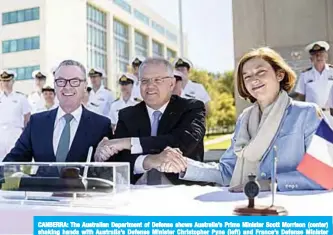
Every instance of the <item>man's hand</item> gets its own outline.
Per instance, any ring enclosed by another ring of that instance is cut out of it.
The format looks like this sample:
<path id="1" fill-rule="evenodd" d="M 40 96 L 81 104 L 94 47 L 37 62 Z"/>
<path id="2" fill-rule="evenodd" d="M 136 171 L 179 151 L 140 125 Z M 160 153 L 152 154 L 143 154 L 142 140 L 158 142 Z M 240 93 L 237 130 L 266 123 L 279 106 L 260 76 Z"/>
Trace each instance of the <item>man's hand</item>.
<path id="1" fill-rule="evenodd" d="M 118 153 L 119 152 L 115 149 L 109 146 L 108 143 L 110 140 L 106 137 L 104 137 L 100 143 L 98 145 L 95 153 L 94 158 L 96 162 L 103 162 L 107 160 L 112 156 Z"/>
<path id="2" fill-rule="evenodd" d="M 261 193 L 263 191 L 271 191 L 271 181 L 269 180 L 258 180 L 258 182 L 260 185 L 260 189 Z M 243 192 L 243 191 L 245 184 L 239 184 L 241 185 L 234 186 L 229 188 L 229 192 Z"/>
<path id="3" fill-rule="evenodd" d="M 182 156 L 181 150 L 168 147 L 166 149 L 159 154 L 153 155 L 148 155 L 145 159 L 143 163 L 143 166 L 145 170 L 156 169 L 162 172 L 169 173 L 178 173 L 182 172 L 186 170 L 187 166 L 186 158 Z"/>

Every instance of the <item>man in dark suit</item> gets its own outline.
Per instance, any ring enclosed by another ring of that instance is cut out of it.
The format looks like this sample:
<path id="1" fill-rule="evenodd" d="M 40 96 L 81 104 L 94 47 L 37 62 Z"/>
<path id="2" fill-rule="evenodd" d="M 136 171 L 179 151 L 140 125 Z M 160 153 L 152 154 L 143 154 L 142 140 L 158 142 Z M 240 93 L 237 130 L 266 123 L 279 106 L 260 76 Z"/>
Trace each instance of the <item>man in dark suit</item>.
<path id="1" fill-rule="evenodd" d="M 99 145 L 95 156 L 97 161 L 112 161 L 129 162 L 131 167 L 131 183 L 148 184 L 184 184 L 184 182 L 178 179 L 178 174 L 160 172 L 177 172 L 186 168 L 186 163 L 183 156 L 199 161 L 203 161 L 204 150 L 203 145 L 203 140 L 205 133 L 205 107 L 203 102 L 193 99 L 185 99 L 175 95 L 172 95 L 176 82 L 174 77 L 172 65 L 166 60 L 161 58 L 149 58 L 141 64 L 139 72 L 141 94 L 144 101 L 134 106 L 123 109 L 119 113 L 119 119 L 115 134 L 115 139 L 111 140 L 104 139 Z"/>
<path id="2" fill-rule="evenodd" d="M 3 161 L 8 162 L 30 162 L 33 158 L 35 162 L 86 162 L 88 150 L 91 145 L 95 149 L 100 141 L 105 137 L 112 138 L 111 124 L 109 119 L 87 110 L 81 104 L 87 84 L 86 79 L 86 72 L 84 66 L 78 62 L 71 60 L 66 60 L 61 63 L 55 73 L 55 89 L 57 97 L 59 101 L 59 107 L 56 109 L 32 115 L 28 124 L 19 138 L 14 147 L 7 155 Z"/>

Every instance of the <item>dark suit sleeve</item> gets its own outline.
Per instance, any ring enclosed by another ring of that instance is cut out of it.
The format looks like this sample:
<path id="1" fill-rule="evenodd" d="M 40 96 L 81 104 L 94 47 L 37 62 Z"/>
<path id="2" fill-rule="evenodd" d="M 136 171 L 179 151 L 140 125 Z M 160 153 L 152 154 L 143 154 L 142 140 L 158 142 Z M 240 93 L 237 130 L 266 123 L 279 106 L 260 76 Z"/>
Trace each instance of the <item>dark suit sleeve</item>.
<path id="1" fill-rule="evenodd" d="M 139 154 L 133 154 L 128 150 L 124 150 L 109 159 L 109 161 L 122 162 L 128 162 L 130 165 L 130 175 L 131 179 L 130 180 L 133 185 L 141 175 L 134 175 L 134 168 L 135 162 Z M 130 136 L 129 130 L 127 128 L 124 122 L 123 113 L 121 110 L 119 113 L 119 118 L 115 132 L 114 138 L 125 138 Z"/>
<path id="2" fill-rule="evenodd" d="M 197 146 L 203 139 L 206 131 L 205 126 L 205 108 L 204 104 L 200 101 L 195 101 L 191 100 L 188 104 L 186 110 L 182 116 L 180 121 L 177 125 L 169 134 L 163 135 L 159 135 L 155 137 L 140 137 L 140 141 L 144 154 L 155 153 L 159 153 L 165 149 L 168 146 L 175 148 L 179 148 L 185 156 L 192 156 L 191 154 Z"/>
<path id="3" fill-rule="evenodd" d="M 31 162 L 33 154 L 31 138 L 31 132 L 34 121 L 34 116 L 31 116 L 31 117 L 26 127 L 21 135 L 17 141 L 14 147 L 6 156 L 3 161 L 4 162 Z"/>

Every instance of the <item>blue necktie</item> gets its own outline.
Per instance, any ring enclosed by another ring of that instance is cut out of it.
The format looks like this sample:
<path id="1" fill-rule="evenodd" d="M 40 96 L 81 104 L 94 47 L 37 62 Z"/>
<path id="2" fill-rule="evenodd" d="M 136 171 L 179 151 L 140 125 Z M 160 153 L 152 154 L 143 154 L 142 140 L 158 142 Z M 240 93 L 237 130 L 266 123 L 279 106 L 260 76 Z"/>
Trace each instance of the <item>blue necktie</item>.
<path id="1" fill-rule="evenodd" d="M 70 114 L 67 114 L 63 116 L 66 121 L 66 124 L 63 130 L 61 135 L 56 153 L 56 161 L 59 162 L 65 162 L 69 151 L 70 139 L 70 122 L 73 118 L 74 117 Z"/>
<path id="2" fill-rule="evenodd" d="M 162 173 L 155 169 L 151 169 L 148 173 L 147 178 L 147 184 L 150 185 L 161 185 Z M 151 136 L 156 136 L 157 134 L 158 126 L 160 118 L 162 114 L 160 111 L 154 111 L 153 116 L 153 121 L 151 127 Z"/>

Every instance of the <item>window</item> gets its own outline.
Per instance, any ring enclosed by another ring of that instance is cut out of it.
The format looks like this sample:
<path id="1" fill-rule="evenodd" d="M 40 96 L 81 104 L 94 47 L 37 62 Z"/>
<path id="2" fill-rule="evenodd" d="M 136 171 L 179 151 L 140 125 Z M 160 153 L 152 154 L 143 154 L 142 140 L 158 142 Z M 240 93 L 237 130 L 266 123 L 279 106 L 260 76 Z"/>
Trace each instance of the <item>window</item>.
<path id="1" fill-rule="evenodd" d="M 87 19 L 91 22 L 101 26 L 106 27 L 106 13 L 89 4 L 87 4 Z"/>
<path id="2" fill-rule="evenodd" d="M 166 37 L 170 40 L 176 42 L 177 42 L 177 35 L 174 34 L 167 30 L 166 33 Z"/>
<path id="3" fill-rule="evenodd" d="M 128 12 L 129 13 L 131 13 L 132 10 L 131 9 L 130 3 L 129 5 L 125 0 L 113 0 L 113 2 L 124 10 Z"/>
<path id="4" fill-rule="evenodd" d="M 107 17 L 106 13 L 101 11 L 93 6 L 87 3 L 87 68 L 98 67 L 104 69 L 105 72 L 107 72 L 107 25 L 106 21 Z"/>
<path id="5" fill-rule="evenodd" d="M 37 36 L 35 37 L 34 37 L 18 39 L 3 41 L 2 44 L 2 52 L 5 53 L 16 52 L 29 50 L 33 50 L 40 49 L 40 38 L 41 37 Z"/>
<path id="6" fill-rule="evenodd" d="M 163 46 L 163 45 L 155 41 L 154 40 L 152 44 L 153 48 L 153 56 L 162 57 L 164 57 Z"/>
<path id="7" fill-rule="evenodd" d="M 176 58 L 176 52 L 168 48 L 167 49 L 167 59 L 172 59 Z"/>
<path id="8" fill-rule="evenodd" d="M 129 30 L 128 26 L 116 20 L 114 20 L 114 49 L 116 56 L 116 71 L 119 72 L 127 72 L 127 68 L 129 61 Z"/>
<path id="9" fill-rule="evenodd" d="M 8 68 L 11 70 L 15 71 L 17 75 L 16 80 L 25 80 L 32 79 L 32 72 L 40 69 L 40 66 L 38 65 L 34 66 L 21 67 L 15 68 Z"/>
<path id="10" fill-rule="evenodd" d="M 149 26 L 149 17 L 142 13 L 136 9 L 135 8 L 134 13 L 135 18 L 136 18 L 144 23 Z"/>
<path id="11" fill-rule="evenodd" d="M 34 8 L 26 9 L 15 11 L 2 13 L 2 25 L 11 24 L 23 22 L 37 20 L 41 19 L 40 18 L 40 8 L 38 7 Z"/>
<path id="12" fill-rule="evenodd" d="M 148 53 L 148 41 L 147 36 L 144 35 L 136 31 L 135 32 L 135 54 L 138 55 L 142 56 L 147 57 Z"/>
<path id="13" fill-rule="evenodd" d="M 160 25 L 154 21 L 152 21 L 152 28 L 155 29 L 155 30 L 163 35 L 165 34 L 165 30 L 163 26 Z"/>

